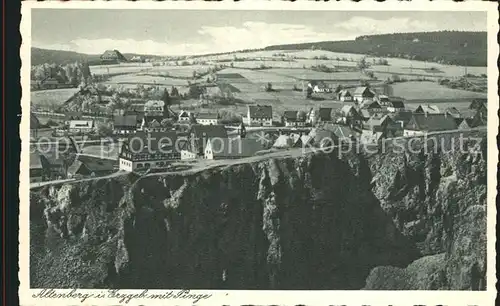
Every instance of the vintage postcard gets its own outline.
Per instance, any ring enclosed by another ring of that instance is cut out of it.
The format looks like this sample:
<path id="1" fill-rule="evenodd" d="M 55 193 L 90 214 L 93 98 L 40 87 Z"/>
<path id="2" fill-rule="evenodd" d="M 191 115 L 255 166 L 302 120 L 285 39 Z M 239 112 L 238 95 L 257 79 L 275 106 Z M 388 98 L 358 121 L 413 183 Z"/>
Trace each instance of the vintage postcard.
<path id="1" fill-rule="evenodd" d="M 22 96 L 20 200 L 20 305 L 422 305 L 485 306 L 495 304 L 495 241 L 498 103 L 497 89 L 498 13 L 493 3 L 415 2 L 376 3 L 246 2 L 22 2 Z"/>

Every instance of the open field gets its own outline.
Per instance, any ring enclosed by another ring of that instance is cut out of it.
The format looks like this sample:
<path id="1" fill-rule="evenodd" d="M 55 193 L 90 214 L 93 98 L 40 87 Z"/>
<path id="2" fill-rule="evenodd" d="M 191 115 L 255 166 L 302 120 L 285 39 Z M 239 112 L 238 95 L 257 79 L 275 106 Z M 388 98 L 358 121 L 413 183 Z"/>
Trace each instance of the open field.
<path id="1" fill-rule="evenodd" d="M 488 96 L 484 93 L 473 92 L 457 89 L 452 89 L 438 84 L 434 82 L 429 82 L 425 81 L 423 82 L 405 82 L 392 84 L 393 92 L 393 96 L 400 96 L 408 100 L 419 99 L 431 99 L 433 100 L 446 99 L 444 100 L 453 99 L 461 100 L 459 99 L 469 100 L 473 98 L 485 98 Z"/>
<path id="2" fill-rule="evenodd" d="M 150 69 L 153 65 L 150 63 L 124 63 L 120 64 L 91 66 L 90 65 L 90 70 L 92 74 L 99 75 L 113 74 L 120 73 L 137 73 L 141 71 L 145 71 L 146 69 Z"/>
<path id="3" fill-rule="evenodd" d="M 103 84 L 133 84 L 154 85 L 179 86 L 187 86 L 187 81 L 185 80 L 165 77 L 155 76 L 140 74 L 129 74 L 125 75 L 121 75 L 112 77 Z"/>
<path id="4" fill-rule="evenodd" d="M 64 89 L 56 89 L 35 91 L 31 91 L 31 105 L 33 106 L 46 107 L 54 105 L 59 105 L 63 103 L 80 90 L 77 88 L 66 88 Z"/>

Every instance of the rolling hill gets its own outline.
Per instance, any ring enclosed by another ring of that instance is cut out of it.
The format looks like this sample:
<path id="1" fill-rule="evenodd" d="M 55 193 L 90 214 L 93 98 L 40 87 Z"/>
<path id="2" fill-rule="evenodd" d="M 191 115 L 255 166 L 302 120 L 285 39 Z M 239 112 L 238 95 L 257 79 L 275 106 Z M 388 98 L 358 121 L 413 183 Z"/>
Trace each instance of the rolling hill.
<path id="1" fill-rule="evenodd" d="M 362 36 L 358 37 L 354 40 L 344 41 L 326 41 L 309 43 L 276 45 L 266 47 L 264 50 L 290 50 L 319 49 L 333 52 L 366 54 L 371 56 L 404 58 L 437 62 L 445 64 L 475 66 L 487 66 L 487 32 L 440 31 L 438 32 L 402 33 Z"/>
<path id="2" fill-rule="evenodd" d="M 79 61 L 77 62 L 87 61 L 90 63 L 95 62 L 99 62 L 101 54 L 87 54 L 70 51 L 54 50 L 31 47 L 31 65 L 38 65 L 46 63 L 65 64 L 74 62 Z M 130 53 L 124 53 L 123 55 L 128 59 L 129 59 L 135 56 L 140 56 L 150 58 L 160 58 L 160 56 L 152 55 L 146 55 Z"/>

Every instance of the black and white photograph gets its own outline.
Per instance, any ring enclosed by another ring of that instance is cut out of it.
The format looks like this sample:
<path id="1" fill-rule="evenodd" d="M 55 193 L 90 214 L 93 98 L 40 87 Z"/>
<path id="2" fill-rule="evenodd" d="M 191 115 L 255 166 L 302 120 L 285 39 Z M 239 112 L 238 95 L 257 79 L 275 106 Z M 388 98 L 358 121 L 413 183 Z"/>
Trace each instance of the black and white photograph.
<path id="1" fill-rule="evenodd" d="M 330 6 L 313 10 L 284 9 L 199 9 L 194 5 L 184 9 L 120 7 L 117 3 L 99 8 L 67 7 L 62 2 L 39 8 L 35 2 L 23 17 L 29 37 L 23 40 L 23 124 L 23 160 L 25 189 L 20 220 L 25 220 L 26 243 L 19 248 L 26 258 L 24 285 L 34 300 L 69 298 L 128 304 L 162 300 L 166 303 L 210 304 L 213 291 L 253 290 L 250 295 L 272 290 L 350 291 L 353 295 L 371 291 L 463 291 L 494 292 L 494 237 L 497 112 L 496 63 L 498 49 L 490 49 L 498 30 L 486 8 L 438 10 L 358 10 L 336 10 Z"/>

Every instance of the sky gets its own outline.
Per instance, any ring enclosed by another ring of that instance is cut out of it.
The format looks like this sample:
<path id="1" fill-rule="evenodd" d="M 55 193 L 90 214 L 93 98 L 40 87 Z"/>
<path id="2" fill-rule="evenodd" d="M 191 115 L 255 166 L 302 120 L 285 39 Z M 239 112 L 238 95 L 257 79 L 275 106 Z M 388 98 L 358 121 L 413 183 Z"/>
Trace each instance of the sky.
<path id="1" fill-rule="evenodd" d="M 245 49 L 261 48 L 270 45 L 331 40 L 349 40 L 361 35 L 448 30 L 475 31 L 486 31 L 486 14 L 482 12 L 445 12 L 319 11 L 286 11 L 170 10 L 90 9 L 44 9 L 32 9 L 32 46 L 41 48 L 72 51 L 90 54 L 100 54 L 108 49 L 116 49 L 123 53 L 132 53 L 156 55 L 190 55 L 233 51 Z"/>

